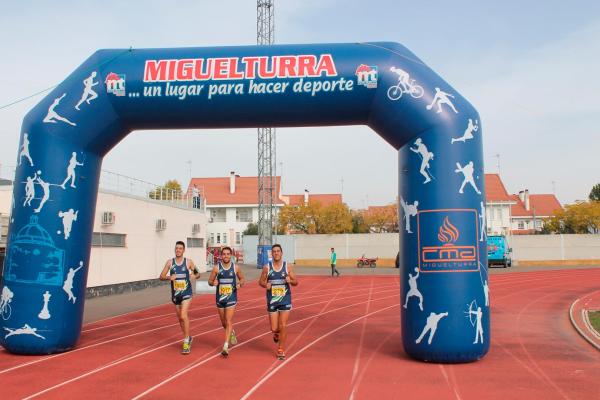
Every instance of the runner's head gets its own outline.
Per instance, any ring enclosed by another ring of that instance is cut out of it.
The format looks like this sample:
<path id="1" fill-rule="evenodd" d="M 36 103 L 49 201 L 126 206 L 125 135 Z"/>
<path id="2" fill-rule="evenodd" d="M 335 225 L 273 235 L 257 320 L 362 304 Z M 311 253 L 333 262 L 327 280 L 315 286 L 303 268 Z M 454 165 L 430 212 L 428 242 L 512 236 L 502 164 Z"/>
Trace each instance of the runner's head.
<path id="1" fill-rule="evenodd" d="M 180 257 L 183 256 L 185 249 L 185 243 L 182 241 L 177 241 L 175 247 L 175 253 L 176 257 Z"/>
<path id="2" fill-rule="evenodd" d="M 226 246 L 221 249 L 221 251 L 222 261 L 227 264 L 228 263 L 230 262 L 232 253 L 232 249 L 230 247 Z"/>
<path id="3" fill-rule="evenodd" d="M 332 246 L 331 251 L 332 252 L 334 252 L 334 248 Z"/>
<path id="4" fill-rule="evenodd" d="M 273 244 L 272 247 L 272 256 L 274 261 L 279 262 L 282 258 L 282 252 L 283 254 L 282 248 L 280 244 Z"/>

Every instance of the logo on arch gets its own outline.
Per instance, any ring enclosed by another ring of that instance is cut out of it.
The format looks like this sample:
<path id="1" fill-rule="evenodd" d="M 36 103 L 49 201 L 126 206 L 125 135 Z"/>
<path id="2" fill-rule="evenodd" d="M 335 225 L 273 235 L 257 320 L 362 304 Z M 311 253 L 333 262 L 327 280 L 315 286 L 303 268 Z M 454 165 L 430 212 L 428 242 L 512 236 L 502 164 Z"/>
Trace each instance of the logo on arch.
<path id="1" fill-rule="evenodd" d="M 110 93 L 120 97 L 125 96 L 126 92 L 125 79 L 125 74 L 119 74 L 111 72 L 107 76 L 105 80 L 106 87 L 107 93 Z"/>
<path id="2" fill-rule="evenodd" d="M 419 211 L 417 215 L 418 233 L 419 266 L 420 272 L 467 272 L 479 270 L 478 230 L 477 210 L 473 209 L 442 209 L 438 210 L 427 210 Z"/>
<path id="3" fill-rule="evenodd" d="M 377 87 L 378 75 L 378 70 L 377 66 L 369 66 L 364 64 L 360 64 L 356 70 L 355 74 L 357 77 L 357 84 L 360 86 L 364 86 L 370 89 Z"/>

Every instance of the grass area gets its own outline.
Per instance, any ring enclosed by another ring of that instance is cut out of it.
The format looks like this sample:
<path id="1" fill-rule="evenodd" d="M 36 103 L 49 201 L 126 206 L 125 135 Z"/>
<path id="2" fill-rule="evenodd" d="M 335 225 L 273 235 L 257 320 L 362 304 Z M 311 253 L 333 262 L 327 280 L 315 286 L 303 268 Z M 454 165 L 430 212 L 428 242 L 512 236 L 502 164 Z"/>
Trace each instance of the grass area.
<path id="1" fill-rule="evenodd" d="M 600 311 L 594 311 L 588 313 L 591 324 L 596 331 L 600 333 Z"/>

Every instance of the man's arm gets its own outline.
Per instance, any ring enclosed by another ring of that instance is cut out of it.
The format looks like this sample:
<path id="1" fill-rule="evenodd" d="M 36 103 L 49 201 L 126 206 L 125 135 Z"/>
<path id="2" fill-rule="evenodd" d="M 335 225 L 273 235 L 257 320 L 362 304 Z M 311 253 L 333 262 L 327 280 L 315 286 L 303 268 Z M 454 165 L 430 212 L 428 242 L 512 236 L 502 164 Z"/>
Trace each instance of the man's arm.
<path id="1" fill-rule="evenodd" d="M 198 279 L 200 278 L 201 274 L 194 262 L 190 259 L 188 259 L 189 263 L 187 264 L 190 271 L 191 272 L 193 273 L 195 278 Z"/>
<path id="2" fill-rule="evenodd" d="M 269 268 L 266 264 L 263 268 L 259 281 L 259 285 L 267 289 L 270 289 L 271 285 L 268 281 L 267 279 L 268 277 L 268 270 Z"/>
<path id="3" fill-rule="evenodd" d="M 295 273 L 292 266 L 288 264 L 287 266 L 288 270 L 288 276 L 286 276 L 286 280 L 289 284 L 293 286 L 297 286 L 298 285 L 298 281 L 296 277 Z"/>
<path id="4" fill-rule="evenodd" d="M 170 275 L 172 276 L 168 277 L 167 274 L 171 267 L 171 260 L 168 260 L 165 264 L 161 273 L 159 277 L 160 280 L 175 280 L 175 275 Z"/>
<path id="5" fill-rule="evenodd" d="M 218 285 L 218 280 L 217 282 L 216 277 L 218 273 L 218 266 L 216 265 L 214 265 L 210 275 L 208 279 L 208 283 L 210 286 L 214 286 Z"/>
<path id="6" fill-rule="evenodd" d="M 239 266 L 235 265 L 237 277 L 238 279 L 238 288 L 240 288 L 244 285 L 245 281 L 245 278 L 243 274 L 242 270 Z"/>

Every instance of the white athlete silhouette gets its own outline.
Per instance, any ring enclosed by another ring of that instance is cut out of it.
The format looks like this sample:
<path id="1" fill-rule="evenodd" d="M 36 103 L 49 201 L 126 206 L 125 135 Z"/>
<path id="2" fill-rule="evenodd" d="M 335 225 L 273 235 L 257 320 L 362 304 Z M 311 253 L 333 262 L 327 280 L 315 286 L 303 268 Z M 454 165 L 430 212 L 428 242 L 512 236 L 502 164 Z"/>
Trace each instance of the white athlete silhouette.
<path id="1" fill-rule="evenodd" d="M 486 220 L 485 207 L 483 202 L 480 202 L 480 204 L 481 210 L 479 215 L 480 223 L 480 239 L 479 239 L 482 243 L 484 240 L 484 236 L 486 236 Z"/>
<path id="2" fill-rule="evenodd" d="M 69 270 L 67 274 L 67 277 L 64 282 L 63 286 L 63 290 L 67 293 L 68 297 L 68 300 L 75 304 L 76 300 L 76 298 L 73 293 L 72 291 L 73 287 L 73 280 L 75 275 L 79 270 L 83 268 L 83 262 L 81 261 L 79 267 L 75 269 L 71 268 L 69 268 Z"/>
<path id="3" fill-rule="evenodd" d="M 35 213 L 39 213 L 50 196 L 50 184 L 42 180 L 40 176 L 42 171 L 38 170 L 37 172 L 37 176 L 36 180 L 38 184 L 42 187 L 43 191 L 43 196 L 38 207 L 34 211 Z"/>
<path id="4" fill-rule="evenodd" d="M 410 83 L 410 78 L 409 73 L 400 68 L 395 67 L 391 67 L 389 71 L 393 72 L 398 75 L 398 83 L 402 85 L 405 92 L 406 92 L 410 91 L 408 90 Z"/>
<path id="5" fill-rule="evenodd" d="M 477 132 L 479 128 L 478 121 L 479 120 L 475 120 L 475 125 L 470 117 L 468 120 L 468 125 L 462 137 L 456 138 L 452 138 L 451 140 L 451 144 L 454 144 L 456 142 L 466 142 L 466 140 L 474 139 L 473 132 Z"/>
<path id="6" fill-rule="evenodd" d="M 72 152 L 72 156 L 69 162 L 69 164 L 67 168 L 67 176 L 61 185 L 60 184 L 61 188 L 65 189 L 65 184 L 70 180 L 71 180 L 71 184 L 69 185 L 73 188 L 76 188 L 75 184 L 76 175 L 75 170 L 77 166 L 82 166 L 85 164 L 77 162 L 77 156 L 76 152 Z"/>
<path id="7" fill-rule="evenodd" d="M 63 227 L 63 231 L 65 240 L 69 239 L 72 227 L 73 221 L 77 221 L 78 211 L 74 211 L 72 208 L 67 211 L 59 211 L 58 216 L 62 219 Z"/>
<path id="8" fill-rule="evenodd" d="M 25 183 L 25 187 L 26 197 L 23 206 L 31 206 L 31 200 L 34 199 L 35 195 L 35 182 L 37 178 L 37 172 L 35 172 L 33 177 L 27 177 L 27 182 Z"/>
<path id="9" fill-rule="evenodd" d="M 0 313 L 5 321 L 10 318 L 11 312 L 11 308 L 10 304 L 15 294 L 5 285 L 2 290 L 0 301 Z"/>
<path id="10" fill-rule="evenodd" d="M 424 184 L 425 184 L 431 181 L 431 175 L 428 170 L 430 166 L 429 161 L 434 159 L 434 153 L 430 152 L 429 151 L 424 143 L 423 143 L 421 138 L 417 138 L 415 142 L 416 148 L 410 147 L 409 149 L 415 153 L 419 154 L 422 159 L 421 163 L 420 172 L 425 178 Z"/>
<path id="11" fill-rule="evenodd" d="M 29 151 L 29 144 L 30 144 L 27 133 L 24 133 L 23 138 L 23 143 L 20 150 L 19 159 L 19 166 L 21 165 L 22 157 L 26 157 L 30 163 L 30 166 L 34 166 L 34 164 Z"/>
<path id="12" fill-rule="evenodd" d="M 487 281 L 488 280 L 484 280 L 483 287 L 485 299 L 485 306 L 488 306 L 489 308 L 489 287 Z"/>
<path id="13" fill-rule="evenodd" d="M 469 315 L 475 315 L 476 317 L 476 332 L 475 339 L 473 343 L 474 344 L 478 344 L 480 339 L 482 344 L 483 342 L 483 336 L 482 321 L 481 323 L 482 317 L 482 312 L 481 307 L 477 307 L 477 311 L 471 310 L 468 311 Z"/>
<path id="14" fill-rule="evenodd" d="M 97 75 L 96 71 L 93 71 L 90 76 L 83 80 L 84 90 L 82 96 L 80 100 L 75 107 L 75 109 L 80 110 L 79 106 L 85 101 L 88 105 L 90 102 L 98 97 L 97 93 L 91 88 L 95 86 L 100 82 L 94 82 L 94 79 Z"/>
<path id="15" fill-rule="evenodd" d="M 437 86 L 435 89 L 436 93 L 432 102 L 432 103 L 426 106 L 426 110 L 431 110 L 435 104 L 437 107 L 437 113 L 441 113 L 443 111 L 441 105 L 445 104 L 451 108 L 457 115 L 458 112 L 449 98 L 455 98 L 454 96 L 448 93 L 441 91 Z"/>
<path id="16" fill-rule="evenodd" d="M 412 233 L 410 226 L 410 217 L 413 217 L 417 215 L 418 211 L 417 207 L 418 207 L 419 202 L 415 200 L 412 205 L 405 202 L 403 198 L 401 196 L 401 205 L 404 212 L 405 225 L 405 229 L 407 233 Z"/>
<path id="17" fill-rule="evenodd" d="M 57 123 L 57 121 L 61 121 L 76 127 L 76 124 L 61 116 L 53 110 L 67 94 L 65 92 L 63 95 L 55 99 L 48 109 L 48 112 L 46 116 L 43 120 L 44 123 Z"/>
<path id="18" fill-rule="evenodd" d="M 476 185 L 473 177 L 474 169 L 473 162 L 471 161 L 463 167 L 457 162 L 456 164 L 457 168 L 455 171 L 457 173 L 461 173 L 464 175 L 464 179 L 459 190 L 459 194 L 463 194 L 463 189 L 468 182 L 473 188 L 477 194 L 481 194 Z"/>
<path id="19" fill-rule="evenodd" d="M 428 344 L 431 345 L 433 337 L 437 329 L 437 325 L 442 318 L 448 316 L 448 312 L 445 312 L 438 314 L 431 312 L 429 316 L 427 317 L 426 324 L 420 336 L 416 339 L 415 343 L 419 344 L 422 340 L 428 331 L 430 332 L 428 340 Z"/>
<path id="20" fill-rule="evenodd" d="M 29 324 L 23 324 L 25 325 L 21 328 L 13 329 L 5 327 L 4 329 L 9 332 L 9 333 L 5 335 L 5 339 L 11 336 L 15 335 L 19 335 L 26 334 L 33 335 L 42 339 L 45 340 L 45 337 L 42 336 L 36 333 L 37 332 L 37 328 L 33 328 L 28 325 Z"/>
<path id="21" fill-rule="evenodd" d="M 39 314 L 38 313 L 38 318 L 43 319 L 48 319 L 52 318 L 49 312 L 48 306 L 51 295 L 47 290 L 43 295 L 44 302 L 43 307 Z"/>
<path id="22" fill-rule="evenodd" d="M 419 301 L 419 307 L 422 312 L 423 310 L 423 297 L 418 289 L 417 284 L 417 280 L 420 274 L 418 268 L 413 268 L 416 273 L 415 275 L 409 274 L 409 280 L 408 282 L 409 286 L 409 290 L 406 296 L 405 302 L 403 306 L 406 310 L 410 297 L 418 297 Z"/>

